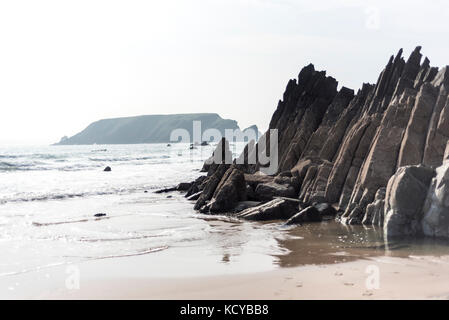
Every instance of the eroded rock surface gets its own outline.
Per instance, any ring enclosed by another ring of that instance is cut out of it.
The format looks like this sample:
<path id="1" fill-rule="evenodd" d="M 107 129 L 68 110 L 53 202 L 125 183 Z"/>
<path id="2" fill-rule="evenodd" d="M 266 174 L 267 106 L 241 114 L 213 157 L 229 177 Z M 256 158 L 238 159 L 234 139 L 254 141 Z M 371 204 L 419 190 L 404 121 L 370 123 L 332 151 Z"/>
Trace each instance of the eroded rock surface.
<path id="1" fill-rule="evenodd" d="M 395 175 L 389 180 L 386 191 L 385 200 L 385 212 L 384 233 L 387 238 L 399 236 L 404 236 L 417 235 L 422 233 L 420 221 L 421 223 L 424 202 L 426 199 L 430 183 L 435 173 L 433 169 L 419 165 L 420 166 L 408 166 L 399 168 Z"/>
<path id="2" fill-rule="evenodd" d="M 444 164 L 436 169 L 436 176 L 432 180 L 424 207 L 423 212 L 424 212 L 424 216 L 422 220 L 422 225 L 423 233 L 428 236 L 449 238 L 449 161 Z"/>

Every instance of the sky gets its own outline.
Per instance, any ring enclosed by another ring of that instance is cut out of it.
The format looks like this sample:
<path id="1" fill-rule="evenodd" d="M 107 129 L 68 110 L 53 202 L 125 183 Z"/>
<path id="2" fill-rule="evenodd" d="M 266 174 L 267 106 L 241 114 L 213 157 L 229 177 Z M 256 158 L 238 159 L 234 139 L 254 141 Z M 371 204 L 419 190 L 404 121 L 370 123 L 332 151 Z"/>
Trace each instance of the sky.
<path id="1" fill-rule="evenodd" d="M 339 81 L 339 85 L 357 89 L 365 82 L 374 82 L 392 54 L 403 48 L 407 57 L 415 46 L 423 45 L 422 53 L 429 57 L 432 65 L 441 67 L 449 63 L 449 4 L 445 1 L 389 1 L 350 0 L 346 1 L 274 0 L 191 0 L 117 1 L 113 0 L 35 1 L 0 1 L 0 145 L 27 144 L 48 144 L 56 142 L 63 136 L 72 136 L 94 121 L 105 118 L 151 114 L 214 112 L 237 121 L 242 128 L 257 124 L 261 130 L 265 130 L 289 79 L 296 78 L 302 67 L 311 63 Z"/>

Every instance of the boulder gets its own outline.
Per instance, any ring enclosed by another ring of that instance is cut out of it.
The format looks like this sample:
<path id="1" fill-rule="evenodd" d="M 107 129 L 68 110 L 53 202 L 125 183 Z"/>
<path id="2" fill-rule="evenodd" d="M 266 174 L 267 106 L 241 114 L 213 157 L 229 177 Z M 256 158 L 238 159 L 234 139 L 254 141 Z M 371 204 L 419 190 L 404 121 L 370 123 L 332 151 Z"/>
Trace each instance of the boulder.
<path id="1" fill-rule="evenodd" d="M 421 234 L 421 226 L 420 222 L 422 217 L 422 210 L 428 191 L 432 179 L 435 174 L 433 169 L 419 165 L 417 166 L 407 166 L 399 168 L 389 181 L 386 189 L 385 202 L 385 210 L 384 233 L 386 238 L 401 236 L 406 236 Z"/>
<path id="2" fill-rule="evenodd" d="M 422 227 L 423 233 L 427 236 L 449 238 L 449 163 L 447 160 L 444 164 L 436 169 L 436 175 L 432 180 L 423 209 L 424 215 L 422 221 Z"/>
<path id="3" fill-rule="evenodd" d="M 106 213 L 98 213 L 93 216 L 95 217 L 103 217 L 107 215 Z"/>
<path id="4" fill-rule="evenodd" d="M 244 176 L 243 172 L 233 166 L 231 166 L 225 173 L 216 189 L 212 198 L 208 205 L 210 213 L 219 213 L 228 212 L 236 206 L 238 202 L 246 200 L 246 185 Z"/>
<path id="5" fill-rule="evenodd" d="M 322 221 L 322 217 L 319 211 L 313 206 L 309 206 L 293 216 L 285 223 L 285 225 L 300 224 L 311 222 L 320 222 Z"/>
<path id="6" fill-rule="evenodd" d="M 290 185 L 279 184 L 272 182 L 267 183 L 263 183 L 259 184 L 255 190 L 256 196 L 261 200 L 270 200 L 276 197 L 282 197 L 293 198 L 297 196 L 296 192 L 294 187 Z"/>
<path id="7" fill-rule="evenodd" d="M 111 167 L 107 166 L 108 167 L 105 167 L 103 171 L 106 172 L 111 172 L 112 171 Z"/>
<path id="8" fill-rule="evenodd" d="M 299 200 L 295 199 L 287 198 L 280 197 L 268 202 L 252 208 L 247 209 L 237 214 L 236 216 L 243 219 L 250 220 L 260 221 L 277 220 L 286 220 L 293 216 L 298 210 L 300 204 Z"/>
<path id="9" fill-rule="evenodd" d="M 250 186 L 255 190 L 259 184 L 273 182 L 274 178 L 275 177 L 269 176 L 259 171 L 253 174 L 245 174 L 245 179 L 246 183 Z"/>
<path id="10" fill-rule="evenodd" d="M 178 185 L 176 189 L 179 191 L 188 191 L 191 187 L 193 184 L 193 182 L 187 183 L 188 182 L 184 182 L 179 184 Z"/>

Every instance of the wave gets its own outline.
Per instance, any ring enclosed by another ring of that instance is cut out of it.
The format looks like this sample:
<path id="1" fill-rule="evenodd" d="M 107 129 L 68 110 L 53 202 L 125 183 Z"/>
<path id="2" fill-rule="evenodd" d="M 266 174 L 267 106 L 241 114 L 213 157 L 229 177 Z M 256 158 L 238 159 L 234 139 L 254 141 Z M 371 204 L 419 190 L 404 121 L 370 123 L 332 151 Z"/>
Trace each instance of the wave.
<path id="1" fill-rule="evenodd" d="M 75 192 L 69 193 L 54 193 L 39 195 L 20 196 L 18 197 L 0 199 L 0 204 L 3 204 L 11 202 L 28 202 L 39 201 L 60 200 L 97 196 L 112 195 L 129 194 L 139 192 L 143 192 L 143 190 L 150 191 L 159 189 L 162 186 L 156 185 L 152 186 L 140 186 L 125 188 L 113 188 L 109 190 L 101 191 Z"/>
<path id="2" fill-rule="evenodd" d="M 0 200 L 0 203 L 3 204 L 10 202 L 25 202 L 38 201 L 57 200 L 61 200 L 75 198 L 85 197 L 89 196 L 106 195 L 116 194 L 125 192 L 122 190 L 119 191 L 115 190 L 109 190 L 111 191 L 106 191 L 84 192 L 67 193 L 57 194 L 50 194 L 33 196 L 25 197 L 21 197 L 8 199 L 4 199 Z"/>
<path id="3" fill-rule="evenodd" d="M 98 218 L 87 219 L 89 218 L 77 220 L 62 221 L 54 222 L 42 223 L 36 222 L 32 222 L 32 225 L 38 227 L 47 226 L 64 224 L 79 223 L 93 221 L 98 221 L 108 219 L 111 217 L 96 217 Z"/>
<path id="4" fill-rule="evenodd" d="M 0 172 L 5 171 L 46 171 L 50 170 L 67 171 L 78 171 L 98 168 L 103 166 L 100 164 L 95 165 L 89 164 L 80 164 L 82 163 L 68 165 L 64 166 L 59 166 L 52 163 L 46 163 L 38 161 L 28 162 L 16 162 L 18 163 L 2 161 L 0 163 Z M 64 159 L 55 159 L 54 163 L 55 162 L 60 164 L 69 161 Z"/>
<path id="5" fill-rule="evenodd" d="M 3 161 L 1 162 L 0 163 L 0 171 L 23 171 L 36 170 L 37 166 L 41 164 L 42 163 L 15 163 Z M 41 170 L 45 169 L 44 168 L 43 166 L 40 170 Z"/>
<path id="6" fill-rule="evenodd" d="M 119 162 L 136 161 L 141 161 L 159 159 L 168 159 L 171 157 L 166 155 L 161 155 L 163 156 L 154 156 L 134 157 L 127 157 L 107 158 L 93 158 L 91 157 L 87 158 L 91 161 L 96 162 Z"/>
<path id="7" fill-rule="evenodd" d="M 70 258 L 82 258 L 90 260 L 97 260 L 114 258 L 129 257 L 143 255 L 158 252 L 165 250 L 169 248 L 169 246 L 161 246 L 159 247 L 155 247 L 144 250 L 140 250 L 135 252 L 119 254 L 102 256 L 86 256 L 82 257 L 76 256 L 65 256 L 63 257 Z"/>

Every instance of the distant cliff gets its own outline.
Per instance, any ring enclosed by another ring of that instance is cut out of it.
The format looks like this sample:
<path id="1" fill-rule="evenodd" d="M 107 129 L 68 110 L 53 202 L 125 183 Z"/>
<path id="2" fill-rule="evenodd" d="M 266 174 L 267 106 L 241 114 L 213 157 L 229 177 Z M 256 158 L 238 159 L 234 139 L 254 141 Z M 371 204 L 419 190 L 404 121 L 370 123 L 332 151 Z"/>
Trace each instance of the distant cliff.
<path id="1" fill-rule="evenodd" d="M 151 143 L 163 143 L 170 142 L 170 135 L 173 130 L 178 129 L 184 129 L 188 131 L 191 137 L 193 137 L 193 121 L 201 121 L 201 127 L 202 131 L 213 128 L 219 130 L 224 137 L 225 129 L 240 130 L 236 120 L 223 119 L 217 113 L 193 113 L 191 114 L 155 115 L 148 115 L 100 120 L 92 123 L 85 129 L 79 133 L 71 137 L 63 137 L 57 145 L 75 145 L 98 144 L 128 144 Z"/>

